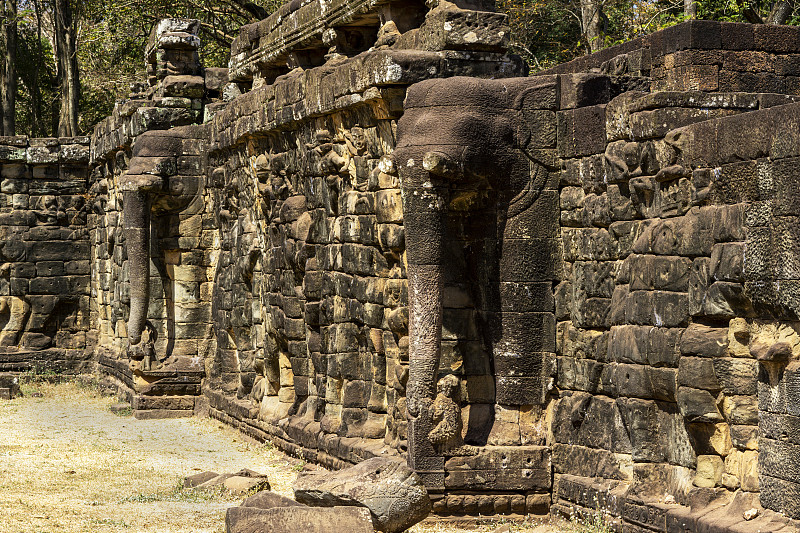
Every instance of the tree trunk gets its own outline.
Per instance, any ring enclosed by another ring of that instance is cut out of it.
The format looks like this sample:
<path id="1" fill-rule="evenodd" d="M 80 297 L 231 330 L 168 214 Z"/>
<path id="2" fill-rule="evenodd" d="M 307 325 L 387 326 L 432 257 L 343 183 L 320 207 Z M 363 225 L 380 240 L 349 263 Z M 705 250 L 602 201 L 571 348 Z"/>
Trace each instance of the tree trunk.
<path id="1" fill-rule="evenodd" d="M 751 6 L 744 8 L 742 13 L 745 18 L 749 23 L 754 24 L 763 24 L 764 22 L 759 13 Z"/>
<path id="2" fill-rule="evenodd" d="M 15 104 L 17 88 L 16 61 L 17 35 L 17 7 L 16 0 L 3 0 L 3 40 L 5 45 L 3 62 L 2 91 L 2 135 L 15 135 Z"/>
<path id="3" fill-rule="evenodd" d="M 31 136 L 47 136 L 41 123 L 42 117 L 42 94 L 39 77 L 40 69 L 40 61 L 36 60 L 34 64 L 32 79 L 29 90 L 31 101 Z M 38 58 L 44 58 L 42 47 L 42 20 L 38 0 L 33 0 L 33 5 L 37 23 L 37 39 L 36 44 L 37 48 Z"/>
<path id="4" fill-rule="evenodd" d="M 684 0 L 684 14 L 686 19 L 696 19 L 697 15 L 697 0 Z"/>
<path id="5" fill-rule="evenodd" d="M 599 50 L 603 47 L 602 16 L 601 13 L 602 6 L 599 0 L 581 0 L 581 15 L 584 35 L 590 52 L 595 52 Z"/>
<path id="6" fill-rule="evenodd" d="M 785 24 L 791 15 L 793 10 L 792 3 L 786 0 L 780 0 L 775 3 L 770 13 L 767 18 L 766 23 L 776 25 Z"/>
<path id="7" fill-rule="evenodd" d="M 4 61 L 2 57 L 0 57 L 0 136 L 5 135 L 2 117 L 4 116 L 4 111 L 3 100 L 2 96 L 3 92 L 2 88 L 5 86 L 5 74 Z M 0 48 L 0 52 L 4 49 Z M 1 55 L 5 54 L 0 54 Z"/>
<path id="8" fill-rule="evenodd" d="M 55 51 L 57 62 L 57 69 L 61 98 L 61 102 L 58 125 L 58 136 L 73 136 L 78 135 L 78 110 L 80 94 L 78 71 L 76 38 L 77 26 L 72 7 L 68 0 L 55 0 L 54 24 L 55 30 Z"/>

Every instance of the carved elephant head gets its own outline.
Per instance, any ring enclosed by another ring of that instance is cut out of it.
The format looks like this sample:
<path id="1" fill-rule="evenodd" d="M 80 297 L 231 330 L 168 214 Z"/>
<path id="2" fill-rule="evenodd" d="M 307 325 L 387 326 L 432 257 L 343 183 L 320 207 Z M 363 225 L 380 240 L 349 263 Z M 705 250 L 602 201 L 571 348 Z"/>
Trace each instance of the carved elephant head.
<path id="1" fill-rule="evenodd" d="M 551 291 L 552 274 L 543 273 L 530 266 L 530 256 L 551 256 L 558 226 L 557 192 L 546 197 L 557 209 L 541 210 L 537 201 L 546 185 L 549 165 L 544 154 L 553 155 L 555 144 L 555 107 L 557 100 L 557 79 L 553 77 L 486 80 L 458 77 L 420 82 L 408 88 L 404 114 L 398 123 L 398 144 L 391 158 L 401 180 L 409 285 L 410 327 L 408 398 L 410 456 L 434 453 L 419 434 L 429 430 L 422 419 L 434 395 L 441 351 L 443 278 L 447 267 L 447 216 L 454 198 L 466 190 L 491 190 L 494 202 L 491 227 L 483 231 L 496 242 L 497 255 L 490 267 L 499 302 L 487 320 L 497 320 L 490 341 L 495 373 L 495 400 L 498 405 L 526 405 L 542 403 L 542 353 L 554 351 L 554 318 L 550 308 L 551 318 L 542 323 L 544 313 L 529 313 L 513 295 L 515 288 Z M 543 226 L 550 232 L 545 239 L 535 233 Z M 530 328 L 540 333 L 531 335 Z"/>
<path id="2" fill-rule="evenodd" d="M 161 131 L 149 131 L 142 134 L 135 142 L 129 167 L 121 179 L 120 188 L 123 193 L 123 227 L 129 262 L 130 292 L 130 314 L 127 326 L 130 357 L 137 360 L 152 355 L 152 337 L 146 347 L 142 342 L 142 335 L 146 327 L 150 295 L 149 279 L 150 273 L 150 255 L 151 213 L 159 214 L 181 212 L 198 200 L 203 184 L 199 169 L 185 168 L 188 164 L 180 158 L 187 153 L 197 153 L 196 149 L 187 149 L 186 143 L 198 143 L 204 132 L 201 127 L 189 126 Z"/>

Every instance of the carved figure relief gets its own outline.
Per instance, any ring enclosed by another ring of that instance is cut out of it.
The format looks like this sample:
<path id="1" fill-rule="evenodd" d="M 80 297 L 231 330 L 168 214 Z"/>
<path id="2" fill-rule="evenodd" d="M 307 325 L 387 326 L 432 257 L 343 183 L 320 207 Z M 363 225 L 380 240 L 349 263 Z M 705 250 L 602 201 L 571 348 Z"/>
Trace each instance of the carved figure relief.
<path id="1" fill-rule="evenodd" d="M 465 446 L 462 435 L 463 427 L 461 408 L 459 398 L 460 380 L 454 375 L 450 374 L 440 379 L 437 384 L 437 395 L 431 407 L 430 412 L 432 416 L 431 430 L 428 437 L 433 444 L 437 454 L 445 456 L 468 455 L 474 453 L 473 447 Z"/>

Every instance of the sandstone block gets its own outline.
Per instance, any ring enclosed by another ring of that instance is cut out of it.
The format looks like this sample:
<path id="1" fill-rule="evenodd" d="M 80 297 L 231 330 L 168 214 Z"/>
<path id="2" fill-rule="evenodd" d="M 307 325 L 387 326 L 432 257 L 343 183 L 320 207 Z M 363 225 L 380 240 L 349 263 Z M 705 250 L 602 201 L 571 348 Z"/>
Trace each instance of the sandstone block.
<path id="1" fill-rule="evenodd" d="M 549 470 L 550 458 L 549 450 L 545 447 L 535 446 L 491 446 L 481 449 L 475 456 L 454 457 L 447 460 L 445 464 L 445 486 L 457 490 L 488 488 L 492 490 L 547 490 L 550 486 Z"/>
<path id="2" fill-rule="evenodd" d="M 724 421 L 717 405 L 716 399 L 707 391 L 699 389 L 687 387 L 679 387 L 677 394 L 677 402 L 682 415 L 690 422 L 702 422 L 715 423 Z"/>
<path id="3" fill-rule="evenodd" d="M 713 487 L 719 485 L 722 480 L 722 476 L 725 471 L 724 463 L 721 457 L 714 455 L 702 455 L 697 457 L 697 468 L 696 475 L 694 479 L 694 485 L 700 487 Z"/>
<path id="4" fill-rule="evenodd" d="M 162 88 L 165 96 L 171 96 L 193 98 L 201 98 L 205 90 L 205 82 L 203 77 L 187 75 L 176 75 L 172 76 L 166 76 L 162 81 Z"/>

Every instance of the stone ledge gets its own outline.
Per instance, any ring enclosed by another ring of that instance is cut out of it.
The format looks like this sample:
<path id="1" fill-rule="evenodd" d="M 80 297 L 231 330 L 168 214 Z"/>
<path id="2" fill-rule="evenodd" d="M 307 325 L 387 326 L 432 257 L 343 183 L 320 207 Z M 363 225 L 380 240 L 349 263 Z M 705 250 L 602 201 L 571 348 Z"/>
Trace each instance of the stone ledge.
<path id="1" fill-rule="evenodd" d="M 470 74 L 474 76 L 503 78 L 522 74 L 524 70 L 521 60 L 516 56 L 485 52 L 394 50 L 378 50 L 364 53 L 333 65 L 326 65 L 278 78 L 274 84 L 260 87 L 230 102 L 226 108 L 218 112 L 210 122 L 212 131 L 212 151 L 221 150 L 234 145 L 244 137 L 281 129 L 289 125 L 332 112 L 364 106 L 373 106 L 376 115 L 387 119 L 396 118 L 401 114 L 403 93 L 395 94 L 385 91 L 401 88 L 428 79 Z"/>
<path id="2" fill-rule="evenodd" d="M 323 465 L 329 468 L 339 469 L 373 457 L 398 455 L 397 451 L 393 449 L 381 439 L 365 439 L 353 437 L 341 437 L 337 435 L 322 432 L 318 423 L 308 422 L 305 418 L 293 416 L 283 419 L 278 425 L 257 419 L 258 408 L 252 405 L 249 400 L 235 400 L 227 397 L 222 393 L 203 387 L 203 396 L 209 400 L 209 416 L 237 428 L 258 441 L 269 441 L 289 453 Z"/>

